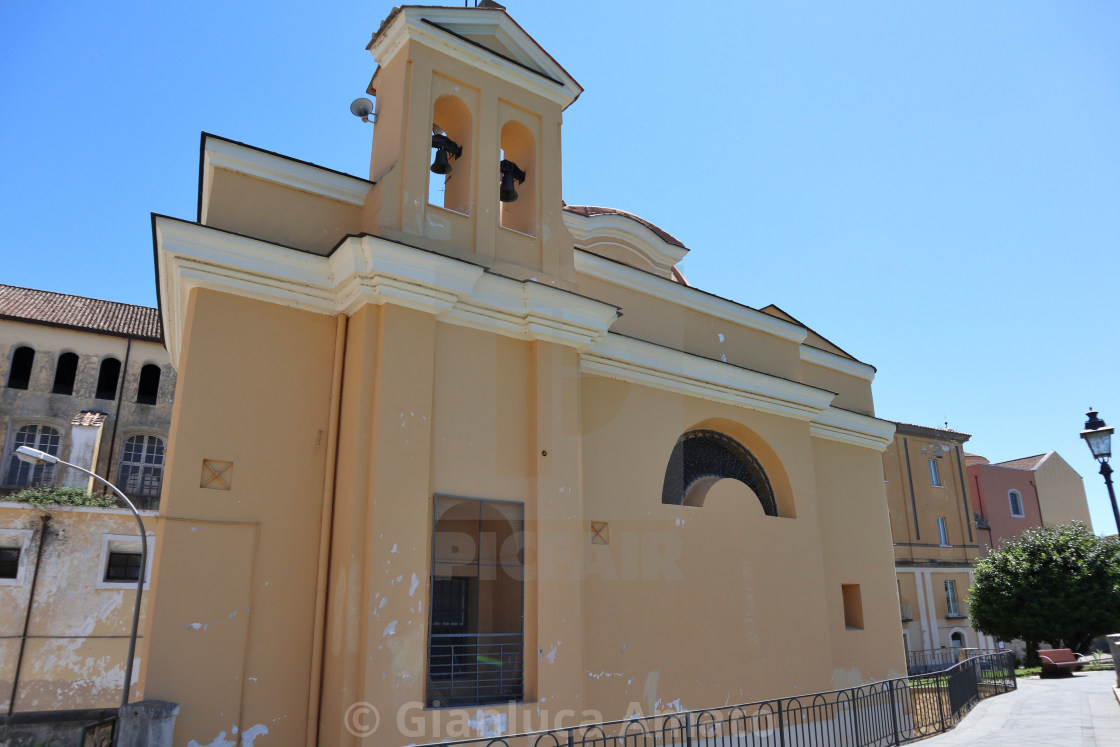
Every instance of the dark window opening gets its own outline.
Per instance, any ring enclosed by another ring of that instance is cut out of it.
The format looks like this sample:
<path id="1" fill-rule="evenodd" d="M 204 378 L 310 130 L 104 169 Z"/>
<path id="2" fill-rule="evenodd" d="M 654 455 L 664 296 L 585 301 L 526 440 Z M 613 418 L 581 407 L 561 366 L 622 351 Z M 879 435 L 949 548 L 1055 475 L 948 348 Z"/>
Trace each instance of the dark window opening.
<path id="1" fill-rule="evenodd" d="M 25 390 L 29 388 L 35 354 L 34 348 L 23 346 L 16 349 L 13 355 L 7 384 L 8 388 Z"/>
<path id="2" fill-rule="evenodd" d="M 7 579 L 14 579 L 18 577 L 20 552 L 20 548 L 0 548 L 0 578 Z"/>
<path id="3" fill-rule="evenodd" d="M 776 501 L 770 481 L 758 460 L 742 444 L 722 433 L 710 430 L 695 430 L 683 434 L 678 440 L 671 454 L 664 478 L 662 502 L 666 504 L 702 506 L 707 487 L 726 477 L 741 482 L 753 491 L 758 498 L 766 515 L 778 516 Z"/>
<path id="4" fill-rule="evenodd" d="M 58 394 L 72 395 L 74 388 L 79 359 L 75 353 L 64 353 L 58 357 L 52 393 Z"/>
<path id="5" fill-rule="evenodd" d="M 141 554 L 137 552 L 110 552 L 105 572 L 104 581 L 109 582 L 137 582 L 140 578 Z"/>
<path id="6" fill-rule="evenodd" d="M 142 367 L 139 380 L 136 402 L 142 404 L 156 404 L 159 387 L 161 372 L 160 368 L 153 364 L 147 364 Z"/>
<path id="7" fill-rule="evenodd" d="M 120 361 L 114 358 L 106 358 L 101 362 L 99 373 L 95 397 L 99 399 L 112 400 L 116 398 L 116 393 L 121 367 Z"/>
<path id="8" fill-rule="evenodd" d="M 427 702 L 432 707 L 488 704 L 522 700 L 523 694 L 523 567 L 524 557 L 523 504 L 436 496 L 433 535 Z"/>

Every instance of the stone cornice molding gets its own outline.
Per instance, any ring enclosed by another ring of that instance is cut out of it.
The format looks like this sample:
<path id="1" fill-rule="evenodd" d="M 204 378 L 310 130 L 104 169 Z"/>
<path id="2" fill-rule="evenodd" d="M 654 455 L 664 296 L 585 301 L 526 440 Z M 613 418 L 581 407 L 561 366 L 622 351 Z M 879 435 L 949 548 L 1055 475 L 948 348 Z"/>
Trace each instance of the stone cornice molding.
<path id="1" fill-rule="evenodd" d="M 243 174 L 354 206 L 362 206 L 373 183 L 358 177 L 348 175 L 211 135 L 205 133 L 202 157 L 201 183 L 201 222 L 206 222 L 214 172 L 218 168 Z"/>
<path id="2" fill-rule="evenodd" d="M 575 267 L 577 272 L 637 291 L 664 301 L 800 344 L 806 339 L 808 332 L 805 328 L 742 305 L 676 282 L 577 249 L 575 253 Z"/>
<path id="3" fill-rule="evenodd" d="M 835 393 L 814 387 L 616 334 L 609 334 L 582 354 L 581 368 L 584 372 L 696 397 L 806 421 L 813 419 L 829 408 Z"/>
<path id="4" fill-rule="evenodd" d="M 617 244 L 638 254 L 652 265 L 668 274 L 672 268 L 688 254 L 688 249 L 670 244 L 659 237 L 653 230 L 629 217 L 608 213 L 586 216 L 564 211 L 562 215 L 564 223 L 577 245 L 593 252 L 597 245 L 605 243 Z"/>
<path id="5" fill-rule="evenodd" d="M 348 237 L 327 258 L 193 223 L 154 215 L 153 224 L 162 317 L 168 350 L 174 366 L 178 365 L 190 291 L 195 288 L 209 289 L 321 314 L 352 313 L 365 304 L 395 304 L 431 313 L 444 321 L 529 340 L 544 340 L 583 349 L 603 336 L 620 311 L 615 306 L 543 284 L 522 281 L 487 273 L 481 266 L 371 236 Z"/>
<path id="6" fill-rule="evenodd" d="M 807 345 L 802 344 L 800 348 L 800 361 L 810 363 L 870 382 L 874 379 L 877 370 L 868 364 Z"/>
<path id="7" fill-rule="evenodd" d="M 815 437 L 847 444 L 884 451 L 894 439 L 895 426 L 893 422 L 833 407 L 821 413 L 810 424 L 810 433 Z"/>

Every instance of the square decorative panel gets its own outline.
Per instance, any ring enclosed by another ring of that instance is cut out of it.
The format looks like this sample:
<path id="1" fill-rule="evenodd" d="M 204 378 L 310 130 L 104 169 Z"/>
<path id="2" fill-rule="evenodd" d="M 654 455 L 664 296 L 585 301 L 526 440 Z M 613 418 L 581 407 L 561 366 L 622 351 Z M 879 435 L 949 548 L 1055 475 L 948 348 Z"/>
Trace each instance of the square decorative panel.
<path id="1" fill-rule="evenodd" d="M 230 490 L 232 483 L 232 472 L 233 462 L 203 459 L 200 487 L 219 490 Z"/>
<path id="2" fill-rule="evenodd" d="M 600 521 L 591 521 L 590 523 L 592 534 L 591 540 L 592 544 L 605 545 L 609 545 L 609 527 L 608 522 Z"/>

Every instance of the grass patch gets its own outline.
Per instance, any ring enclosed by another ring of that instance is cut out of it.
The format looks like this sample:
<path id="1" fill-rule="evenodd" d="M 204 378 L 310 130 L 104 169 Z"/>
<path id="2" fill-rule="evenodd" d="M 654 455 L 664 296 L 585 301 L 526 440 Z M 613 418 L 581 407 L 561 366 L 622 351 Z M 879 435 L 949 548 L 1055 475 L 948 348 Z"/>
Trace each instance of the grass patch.
<path id="1" fill-rule="evenodd" d="M 117 507 L 116 498 L 103 495 L 93 495 L 88 491 L 80 488 L 66 487 L 37 487 L 22 490 L 14 494 L 0 498 L 0 500 L 11 502 L 24 503 L 34 507 L 71 506 L 103 508 L 110 508 Z"/>
<path id="2" fill-rule="evenodd" d="M 1081 671 L 1085 672 L 1090 671 L 1111 671 L 1114 669 L 1112 661 L 1107 661 L 1103 662 L 1086 663 Z M 1029 667 L 1014 670 L 1016 677 L 1037 677 L 1041 675 L 1041 667 Z"/>

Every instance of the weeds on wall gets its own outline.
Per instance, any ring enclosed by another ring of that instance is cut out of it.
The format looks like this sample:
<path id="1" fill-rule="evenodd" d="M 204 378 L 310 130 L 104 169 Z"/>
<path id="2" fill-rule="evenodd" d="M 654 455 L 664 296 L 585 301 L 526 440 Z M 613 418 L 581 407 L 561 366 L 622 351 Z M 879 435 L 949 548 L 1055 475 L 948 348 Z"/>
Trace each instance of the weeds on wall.
<path id="1" fill-rule="evenodd" d="M 25 503 L 38 508 L 57 506 L 73 506 L 103 508 L 112 508 L 118 506 L 115 498 L 103 495 L 94 495 L 85 489 L 70 487 L 37 487 L 27 488 L 8 496 L 0 497 L 4 501 Z"/>

